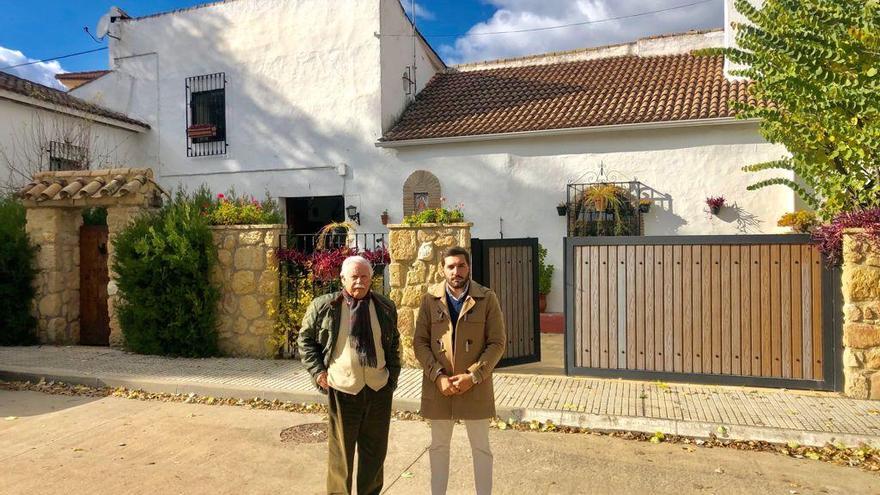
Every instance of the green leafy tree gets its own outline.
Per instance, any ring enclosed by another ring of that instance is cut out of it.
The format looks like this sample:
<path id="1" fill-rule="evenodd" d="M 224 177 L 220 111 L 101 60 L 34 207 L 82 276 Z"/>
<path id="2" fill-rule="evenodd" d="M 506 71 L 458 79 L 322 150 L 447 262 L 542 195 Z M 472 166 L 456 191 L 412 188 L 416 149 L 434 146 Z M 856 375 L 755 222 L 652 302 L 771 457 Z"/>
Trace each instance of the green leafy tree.
<path id="1" fill-rule="evenodd" d="M 0 345 L 24 345 L 37 343 L 36 330 L 36 321 L 30 312 L 35 294 L 34 283 L 37 273 L 35 256 L 37 249 L 30 241 L 25 229 L 25 209 L 17 200 L 10 196 L 0 195 Z"/>
<path id="2" fill-rule="evenodd" d="M 127 348 L 137 353 L 194 357 L 217 355 L 217 308 L 220 290 L 211 282 L 211 272 L 217 261 L 217 254 L 207 220 L 194 200 L 181 192 L 159 211 L 139 216 L 114 239 L 115 256 L 113 266 L 121 300 L 118 307 L 118 316 Z"/>
<path id="3" fill-rule="evenodd" d="M 781 169 L 793 171 L 796 179 L 776 178 L 759 181 L 748 188 L 753 190 L 773 185 L 785 185 L 792 189 L 826 219 L 838 213 L 880 206 L 880 48 L 880 0 L 765 0 L 761 8 L 756 8 L 746 0 L 736 0 L 734 7 L 752 23 L 736 25 L 736 40 L 739 47 L 708 50 L 702 53 L 724 54 L 729 60 L 745 67 L 731 73 L 751 80 L 750 92 L 755 98 L 752 103 L 736 104 L 737 118 L 761 118 L 760 132 L 767 141 L 784 145 L 791 156 L 745 167 L 746 171 Z"/>

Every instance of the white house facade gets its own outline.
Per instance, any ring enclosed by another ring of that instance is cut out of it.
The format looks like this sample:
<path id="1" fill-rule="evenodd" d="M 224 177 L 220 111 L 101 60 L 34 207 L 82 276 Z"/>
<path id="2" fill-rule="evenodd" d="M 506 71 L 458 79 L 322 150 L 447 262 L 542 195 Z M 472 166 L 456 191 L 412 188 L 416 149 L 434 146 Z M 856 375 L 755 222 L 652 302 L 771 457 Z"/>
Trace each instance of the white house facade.
<path id="1" fill-rule="evenodd" d="M 70 92 L 149 125 L 138 141 L 142 148 L 133 166 L 151 166 L 163 188 L 209 186 L 217 193 L 234 187 L 238 192 L 261 196 L 266 192 L 286 205 L 289 224 L 296 225 L 295 216 L 315 213 L 299 206 L 312 198 L 334 198 L 360 211 L 360 232 L 385 232 L 379 216 L 386 209 L 393 223 L 403 218 L 403 184 L 415 171 L 426 170 L 438 178 L 448 205 L 463 204 L 475 238 L 537 237 L 548 250 L 548 262 L 557 266 L 547 310 L 562 311 L 562 266 L 566 219 L 556 215 L 555 206 L 566 199 L 566 186 L 602 172 L 641 183 L 662 197 L 643 218 L 642 235 L 777 233 L 776 219 L 797 207 L 794 194 L 782 187 L 750 192 L 745 187 L 765 175 L 744 173 L 741 166 L 780 157 L 785 149 L 767 143 L 759 136 L 757 122 L 735 121 L 726 101 L 744 88 L 728 84 L 723 75 L 723 60 L 695 61 L 690 50 L 725 44 L 723 30 L 653 38 L 616 46 L 448 68 L 407 20 L 398 0 L 277 0 L 234 0 L 141 18 L 116 17 L 110 28 L 110 72 Z M 706 196 L 724 196 L 730 206 L 717 216 L 707 213 Z M 655 81 L 651 84 L 630 84 L 626 81 Z"/>

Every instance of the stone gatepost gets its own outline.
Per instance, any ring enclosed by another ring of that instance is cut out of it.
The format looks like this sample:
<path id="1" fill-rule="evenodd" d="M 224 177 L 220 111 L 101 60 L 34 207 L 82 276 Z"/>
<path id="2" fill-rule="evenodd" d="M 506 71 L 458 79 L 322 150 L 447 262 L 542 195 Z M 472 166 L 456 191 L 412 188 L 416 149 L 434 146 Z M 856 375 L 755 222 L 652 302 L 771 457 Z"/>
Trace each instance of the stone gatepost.
<path id="1" fill-rule="evenodd" d="M 218 314 L 218 346 L 224 355 L 262 358 L 273 357 L 274 349 L 271 341 L 274 323 L 271 313 L 278 304 L 280 279 L 275 252 L 279 245 L 280 236 L 284 234 L 286 227 L 282 225 L 235 225 L 212 227 L 212 234 L 218 250 L 219 262 L 212 276 L 220 286 L 221 298 Z"/>
<path id="2" fill-rule="evenodd" d="M 864 230 L 852 229 L 844 232 L 843 256 L 844 260 L 842 279 L 844 306 L 843 344 L 844 374 L 845 394 L 849 397 L 861 399 L 880 399 L 880 249 L 863 236 Z"/>
<path id="3" fill-rule="evenodd" d="M 80 209 L 72 208 L 29 208 L 26 212 L 26 229 L 33 243 L 39 246 L 36 261 L 39 271 L 35 282 L 37 295 L 34 306 L 34 315 L 37 320 L 39 342 L 66 345 L 79 344 L 80 330 L 79 314 L 80 310 L 79 241 L 79 229 L 83 222 Z"/>
<path id="4" fill-rule="evenodd" d="M 387 226 L 390 232 L 390 251 L 391 263 L 388 268 L 389 284 L 391 288 L 390 296 L 397 306 L 398 314 L 398 328 L 401 338 L 402 355 L 404 364 L 411 367 L 419 367 L 412 350 L 412 340 L 416 316 L 422 295 L 425 294 L 429 285 L 443 280 L 441 253 L 446 248 L 457 245 L 470 250 L 471 243 L 470 230 L 472 223 L 441 224 L 425 224 L 418 226 L 411 226 L 399 224 Z"/>

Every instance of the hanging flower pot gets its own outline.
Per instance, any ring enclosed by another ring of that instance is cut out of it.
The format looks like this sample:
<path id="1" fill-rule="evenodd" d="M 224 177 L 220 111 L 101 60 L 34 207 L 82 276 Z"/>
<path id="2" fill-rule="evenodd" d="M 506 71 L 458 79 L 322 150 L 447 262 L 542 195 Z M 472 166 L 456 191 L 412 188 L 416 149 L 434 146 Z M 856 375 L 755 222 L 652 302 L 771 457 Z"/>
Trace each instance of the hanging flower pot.
<path id="1" fill-rule="evenodd" d="M 387 225 L 389 220 L 389 216 L 387 210 L 384 210 L 381 215 L 381 221 L 382 225 Z"/>
<path id="2" fill-rule="evenodd" d="M 567 205 L 564 203 L 560 203 L 556 206 L 557 214 L 560 216 L 565 216 L 567 213 Z"/>
<path id="3" fill-rule="evenodd" d="M 639 201 L 638 208 L 640 213 L 647 213 L 649 212 L 652 205 L 652 201 L 648 199 L 642 199 L 640 200 Z"/>
<path id="4" fill-rule="evenodd" d="M 709 197 L 706 199 L 706 203 L 710 210 L 713 215 L 717 215 L 720 211 L 723 206 L 725 206 L 725 199 L 722 195 L 718 197 Z"/>

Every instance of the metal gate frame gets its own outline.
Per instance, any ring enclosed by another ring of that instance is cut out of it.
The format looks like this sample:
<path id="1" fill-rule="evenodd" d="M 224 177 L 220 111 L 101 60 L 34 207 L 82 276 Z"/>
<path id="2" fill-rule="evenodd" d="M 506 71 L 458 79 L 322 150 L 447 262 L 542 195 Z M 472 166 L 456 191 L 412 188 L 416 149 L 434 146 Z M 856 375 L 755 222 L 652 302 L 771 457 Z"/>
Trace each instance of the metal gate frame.
<path id="1" fill-rule="evenodd" d="M 496 367 L 504 367 L 541 361 L 540 330 L 540 312 L 538 308 L 538 278 L 539 274 L 538 267 L 538 238 L 500 239 L 485 239 L 471 238 L 472 261 L 471 272 L 472 279 L 486 287 L 492 288 L 488 280 L 489 269 L 488 250 L 492 247 L 509 247 L 526 246 L 532 248 L 532 275 L 534 283 L 533 297 L 534 319 L 534 354 L 513 358 L 503 358 Z M 506 320 L 504 325 L 509 326 Z"/>
<path id="2" fill-rule="evenodd" d="M 775 244 L 802 244 L 810 241 L 810 236 L 806 234 L 758 235 L 699 235 L 615 237 L 565 237 L 564 242 L 564 301 L 565 327 L 564 354 L 566 375 L 643 380 L 657 380 L 705 384 L 843 391 L 842 342 L 842 310 L 841 271 L 838 267 L 830 268 L 823 265 L 821 281 L 824 298 L 822 320 L 823 380 L 815 380 L 723 375 L 704 373 L 683 373 L 640 370 L 575 367 L 574 286 L 573 274 L 574 248 L 581 246 L 603 245 L 610 246 L 633 245 L 693 244 L 729 245 L 760 244 L 771 242 Z"/>

